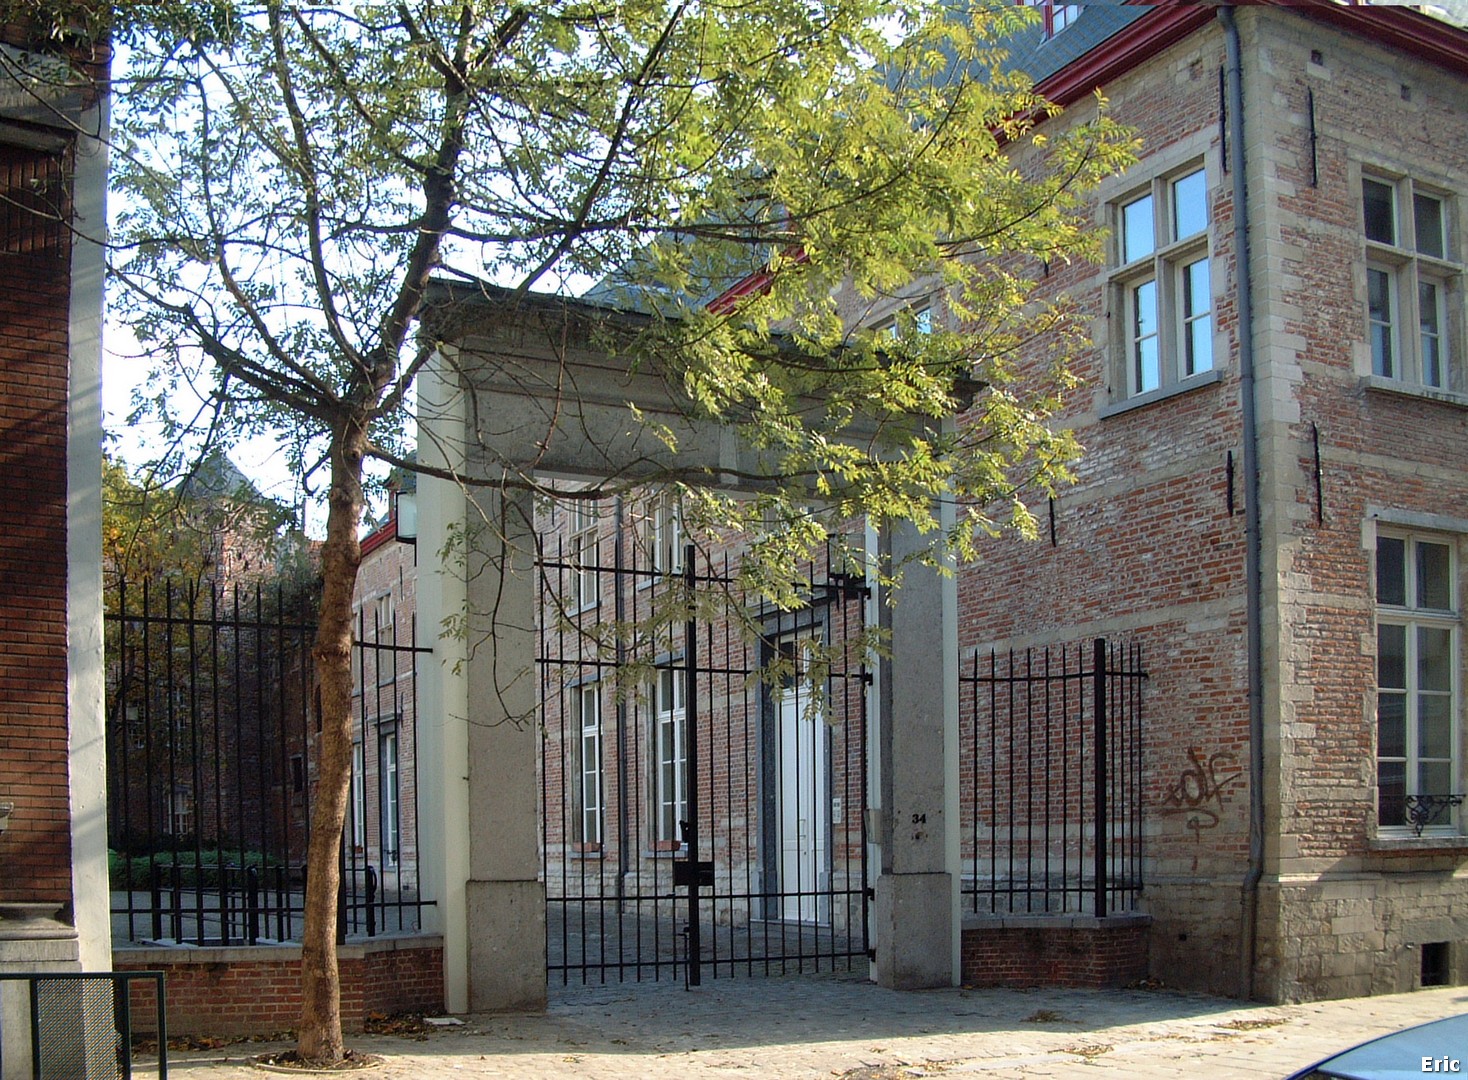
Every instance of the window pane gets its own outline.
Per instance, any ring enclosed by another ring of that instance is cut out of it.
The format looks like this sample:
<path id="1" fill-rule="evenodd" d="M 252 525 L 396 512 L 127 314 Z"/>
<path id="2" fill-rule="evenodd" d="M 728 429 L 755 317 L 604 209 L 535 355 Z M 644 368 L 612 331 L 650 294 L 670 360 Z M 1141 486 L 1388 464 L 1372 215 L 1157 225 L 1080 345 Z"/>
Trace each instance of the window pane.
<path id="1" fill-rule="evenodd" d="M 1385 244 L 1395 244 L 1394 205 L 1394 192 L 1390 185 L 1371 179 L 1363 179 L 1363 198 L 1365 229 L 1368 240 Z"/>
<path id="2" fill-rule="evenodd" d="M 1189 324 L 1187 346 L 1187 374 L 1195 374 L 1213 369 L 1211 317 L 1204 315 Z"/>
<path id="3" fill-rule="evenodd" d="M 1378 783 L 1379 787 L 1378 816 L 1379 824 L 1383 826 L 1406 825 L 1405 808 L 1405 762 L 1378 762 Z"/>
<path id="4" fill-rule="evenodd" d="M 1417 607 L 1442 610 L 1450 610 L 1452 606 L 1449 550 L 1446 544 L 1418 542 L 1416 546 Z"/>
<path id="5" fill-rule="evenodd" d="M 1420 764 L 1416 794 L 1444 795 L 1456 792 L 1451 776 L 1451 764 L 1445 761 L 1433 761 Z M 1445 811 L 1442 816 L 1435 824 L 1447 824 L 1449 819 Z"/>
<path id="6" fill-rule="evenodd" d="M 1178 240 L 1190 236 L 1207 228 L 1208 222 L 1207 196 L 1204 170 L 1200 169 L 1174 182 L 1172 186 L 1173 218 L 1173 239 Z"/>
<path id="7" fill-rule="evenodd" d="M 1417 626 L 1417 650 L 1418 690 L 1447 692 L 1451 690 L 1451 661 L 1450 652 L 1451 632 L 1446 628 Z"/>
<path id="8" fill-rule="evenodd" d="M 1211 292 L 1208 259 L 1204 258 L 1184 267 L 1185 291 L 1185 316 L 1190 318 L 1211 311 Z"/>
<path id="9" fill-rule="evenodd" d="M 1134 359 L 1136 387 L 1139 393 L 1158 388 L 1160 384 L 1160 359 L 1158 345 L 1157 286 L 1155 281 L 1148 281 L 1136 287 L 1133 296 L 1133 333 L 1135 354 Z"/>
<path id="10" fill-rule="evenodd" d="M 1405 575 L 1405 540 L 1392 537 L 1378 537 L 1376 562 L 1377 578 L 1377 603 L 1403 606 L 1406 602 Z"/>
<path id="11" fill-rule="evenodd" d="M 1437 258 L 1444 258 L 1446 249 L 1444 237 L 1442 202 L 1435 198 L 1417 193 L 1414 197 L 1414 217 L 1416 249 L 1419 253 Z"/>
<path id="12" fill-rule="evenodd" d="M 1406 753 L 1406 695 L 1401 693 L 1379 693 L 1377 718 L 1378 756 L 1384 758 L 1403 758 Z"/>
<path id="13" fill-rule="evenodd" d="M 1153 198 L 1149 194 L 1122 207 L 1122 262 L 1127 263 L 1151 254 L 1155 249 Z"/>
<path id="14" fill-rule="evenodd" d="M 1418 290 L 1421 352 L 1422 364 L 1422 380 L 1425 385 L 1443 387 L 1443 374 L 1441 328 L 1441 317 L 1438 286 L 1433 282 L 1419 281 Z"/>
<path id="15" fill-rule="evenodd" d="M 1211 290 L 1208 259 L 1204 258 L 1184 267 L 1184 309 L 1186 361 L 1184 373 L 1189 375 L 1212 369 Z"/>
<path id="16" fill-rule="evenodd" d="M 1418 696 L 1418 733 L 1419 755 L 1423 758 L 1450 759 L 1452 755 L 1451 736 L 1451 694 L 1424 694 Z"/>
<path id="17" fill-rule="evenodd" d="M 1396 377 L 1392 343 L 1391 276 L 1386 270 L 1368 269 L 1368 300 L 1373 368 L 1375 374 L 1388 377 Z"/>
<path id="18" fill-rule="evenodd" d="M 1406 685 L 1406 636 L 1405 627 L 1397 625 L 1380 625 L 1378 629 L 1378 672 L 1377 683 L 1379 687 L 1405 689 Z"/>

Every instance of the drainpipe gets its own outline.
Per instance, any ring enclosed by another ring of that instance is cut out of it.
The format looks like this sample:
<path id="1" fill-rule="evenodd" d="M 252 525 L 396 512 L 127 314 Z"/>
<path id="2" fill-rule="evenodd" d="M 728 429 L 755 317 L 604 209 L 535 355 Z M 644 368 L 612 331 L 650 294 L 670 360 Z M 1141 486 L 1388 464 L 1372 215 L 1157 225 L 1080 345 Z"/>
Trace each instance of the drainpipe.
<path id="1" fill-rule="evenodd" d="M 1240 388 L 1243 432 L 1242 462 L 1245 488 L 1245 566 L 1249 747 L 1249 843 L 1248 866 L 1241 893 L 1241 983 L 1246 999 L 1254 998 L 1257 953 L 1259 890 L 1264 864 L 1264 718 L 1263 703 L 1261 531 L 1259 498 L 1260 494 L 1250 262 L 1248 236 L 1249 222 L 1245 167 L 1243 80 L 1240 39 L 1233 6 L 1221 6 L 1217 13 L 1226 36 L 1226 78 L 1229 169 L 1231 173 L 1237 294 Z"/>

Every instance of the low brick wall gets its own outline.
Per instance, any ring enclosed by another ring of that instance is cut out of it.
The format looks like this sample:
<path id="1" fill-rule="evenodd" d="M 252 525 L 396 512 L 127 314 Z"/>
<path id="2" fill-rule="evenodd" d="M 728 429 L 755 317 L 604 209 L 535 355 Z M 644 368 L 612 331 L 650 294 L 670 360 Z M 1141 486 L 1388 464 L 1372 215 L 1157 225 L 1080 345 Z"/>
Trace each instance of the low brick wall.
<path id="1" fill-rule="evenodd" d="M 1113 988 L 1135 983 L 1148 976 L 1148 931 L 1152 920 L 1146 915 L 1125 915 L 1102 918 L 1080 916 L 966 917 L 962 929 L 962 977 L 965 985 L 981 987 L 1021 987 L 1052 986 L 1086 988 Z"/>
<path id="2" fill-rule="evenodd" d="M 271 1035 L 295 1028 L 300 1014 L 300 949 L 297 945 L 218 948 L 121 948 L 113 951 L 114 970 L 159 970 L 164 971 L 170 1035 Z M 439 935 L 383 936 L 339 946 L 342 1024 L 347 1033 L 361 1032 L 367 1013 L 392 1014 L 402 1012 L 436 1013 L 443 1011 L 443 945 Z M 157 1030 L 152 986 L 136 986 L 133 991 L 133 1029 L 142 1033 Z"/>

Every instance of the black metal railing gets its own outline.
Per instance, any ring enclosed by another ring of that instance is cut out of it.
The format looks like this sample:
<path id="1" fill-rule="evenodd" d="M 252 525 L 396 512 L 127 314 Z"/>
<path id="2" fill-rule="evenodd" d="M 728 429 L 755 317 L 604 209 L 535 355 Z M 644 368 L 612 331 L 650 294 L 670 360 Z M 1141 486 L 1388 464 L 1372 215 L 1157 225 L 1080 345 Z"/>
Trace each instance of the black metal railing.
<path id="1" fill-rule="evenodd" d="M 961 678 L 964 755 L 962 790 L 966 874 L 964 888 L 973 911 L 988 914 L 1108 914 L 1135 909 L 1142 884 L 1142 687 L 1146 678 L 1138 645 L 1117 645 L 1096 638 L 1093 642 L 974 656 Z"/>
<path id="2" fill-rule="evenodd" d="M 27 983 L 28 1035 L 31 1080 L 74 1080 L 106 1077 L 130 1080 L 135 1074 L 133 1012 L 140 1007 L 153 1022 L 143 1024 L 144 1033 L 156 1036 L 156 1069 L 150 1070 L 161 1080 L 168 1076 L 165 976 L 157 971 L 126 972 L 0 973 L 0 982 Z M 4 1060 L 4 1047 L 16 1045 L 12 1038 L 0 1032 L 0 1075 L 12 1075 Z M 152 984 L 151 1001 L 141 994 L 135 1003 L 134 984 Z M 0 1019 L 13 1017 L 15 1013 L 0 1009 Z"/>
<path id="3" fill-rule="evenodd" d="M 228 588 L 168 581 L 117 584 L 109 590 L 107 618 L 109 844 L 114 938 L 123 942 L 234 946 L 298 940 L 303 926 L 305 863 L 316 777 L 320 722 L 314 711 L 311 649 L 315 631 L 309 594 L 258 585 Z M 359 616 L 354 653 L 354 746 L 352 806 L 342 848 L 341 933 L 355 935 L 419 929 L 424 900 L 417 869 L 416 670 L 419 653 L 408 618 L 383 624 L 375 608 Z"/>
<path id="4" fill-rule="evenodd" d="M 1420 837 L 1427 828 L 1451 823 L 1453 810 L 1463 805 L 1468 796 L 1462 793 L 1431 794 L 1424 793 L 1398 796 L 1391 800 L 1384 794 L 1381 798 L 1383 820 L 1404 819 L 1413 829 L 1415 835 Z M 1398 807 L 1390 808 L 1391 801 L 1396 801 Z"/>

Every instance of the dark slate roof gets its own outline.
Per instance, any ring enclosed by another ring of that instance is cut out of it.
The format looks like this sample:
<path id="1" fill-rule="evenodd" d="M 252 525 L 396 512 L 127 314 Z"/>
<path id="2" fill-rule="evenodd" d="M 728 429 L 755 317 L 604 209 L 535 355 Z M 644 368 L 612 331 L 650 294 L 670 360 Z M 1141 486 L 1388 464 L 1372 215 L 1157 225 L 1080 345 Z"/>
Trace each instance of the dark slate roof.
<path id="1" fill-rule="evenodd" d="M 1075 21 L 1046 41 L 1043 36 L 1043 28 L 1038 22 L 1011 37 L 1009 66 L 1025 71 L 1037 83 L 1054 74 L 1127 26 L 1146 15 L 1151 9 L 1150 5 L 1124 5 L 1113 3 L 1085 3 Z"/>

